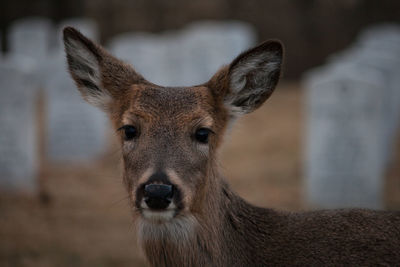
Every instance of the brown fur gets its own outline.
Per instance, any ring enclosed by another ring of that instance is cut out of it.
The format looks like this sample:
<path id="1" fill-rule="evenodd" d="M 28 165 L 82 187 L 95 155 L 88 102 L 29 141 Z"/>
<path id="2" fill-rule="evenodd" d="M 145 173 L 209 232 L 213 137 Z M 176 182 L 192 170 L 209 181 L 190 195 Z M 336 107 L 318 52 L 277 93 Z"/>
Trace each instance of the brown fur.
<path id="1" fill-rule="evenodd" d="M 140 133 L 135 140 L 123 140 L 124 131 L 119 131 L 124 165 L 124 180 L 131 199 L 134 219 L 138 228 L 140 242 L 151 266 L 216 266 L 321 265 L 396 265 L 400 263 L 400 213 L 364 210 L 339 210 L 295 213 L 283 212 L 255 207 L 247 203 L 231 190 L 219 172 L 216 156 L 228 124 L 238 116 L 255 110 L 270 96 L 278 81 L 283 53 L 281 43 L 274 41 L 266 42 L 240 55 L 229 65 L 222 68 L 207 83 L 198 86 L 166 88 L 148 82 L 131 67 L 116 59 L 72 28 L 65 28 L 64 34 L 69 70 L 84 98 L 107 111 L 116 130 L 125 125 L 134 125 Z M 156 172 L 165 172 L 167 181 L 157 181 L 157 183 L 171 183 L 177 188 L 174 217 L 150 219 L 145 216 L 145 211 L 140 205 L 140 188 Z M 200 144 L 193 139 L 193 133 L 202 126 L 212 130 L 208 144 Z"/>

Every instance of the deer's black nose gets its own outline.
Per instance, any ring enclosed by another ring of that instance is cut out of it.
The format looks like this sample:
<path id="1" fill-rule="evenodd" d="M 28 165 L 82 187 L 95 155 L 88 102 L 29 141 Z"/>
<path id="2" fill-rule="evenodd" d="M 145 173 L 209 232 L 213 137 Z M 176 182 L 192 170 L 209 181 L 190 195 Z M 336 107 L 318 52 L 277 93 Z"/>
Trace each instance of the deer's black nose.
<path id="1" fill-rule="evenodd" d="M 147 204 L 149 208 L 159 210 L 167 208 L 168 206 L 171 202 L 173 195 L 173 187 L 172 185 L 160 184 L 149 184 L 144 187 L 144 200 L 146 204 Z"/>

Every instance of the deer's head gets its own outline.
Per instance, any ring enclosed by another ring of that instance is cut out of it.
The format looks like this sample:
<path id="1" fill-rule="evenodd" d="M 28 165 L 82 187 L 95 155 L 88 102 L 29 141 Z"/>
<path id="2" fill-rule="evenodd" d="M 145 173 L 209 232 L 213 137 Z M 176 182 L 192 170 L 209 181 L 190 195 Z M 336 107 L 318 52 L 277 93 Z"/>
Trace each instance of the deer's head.
<path id="1" fill-rule="evenodd" d="M 107 112 L 118 134 L 123 155 L 124 179 L 136 214 L 145 221 L 161 224 L 179 217 L 191 216 L 196 213 L 202 213 L 204 202 L 207 197 L 207 191 L 218 183 L 215 173 L 216 151 L 221 143 L 226 128 L 230 121 L 243 114 L 249 113 L 261 106 L 271 94 L 279 80 L 283 49 L 279 41 L 267 41 L 239 55 L 231 64 L 220 69 L 206 84 L 190 87 L 164 87 L 149 82 L 130 66 L 117 59 L 73 28 L 67 27 L 64 31 L 64 42 L 70 72 L 85 100 Z"/>

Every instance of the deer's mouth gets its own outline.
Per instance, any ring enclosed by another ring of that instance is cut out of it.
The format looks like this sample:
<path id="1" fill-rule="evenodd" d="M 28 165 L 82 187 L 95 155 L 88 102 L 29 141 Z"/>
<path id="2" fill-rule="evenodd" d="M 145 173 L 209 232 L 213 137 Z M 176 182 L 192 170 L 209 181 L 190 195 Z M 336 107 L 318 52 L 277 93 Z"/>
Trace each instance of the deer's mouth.
<path id="1" fill-rule="evenodd" d="M 147 183 L 139 187 L 136 194 L 136 207 L 139 211 L 142 216 L 146 219 L 154 221 L 167 221 L 173 219 L 179 212 L 182 208 L 181 199 L 181 195 L 180 191 L 176 186 L 171 184 L 157 183 Z"/>

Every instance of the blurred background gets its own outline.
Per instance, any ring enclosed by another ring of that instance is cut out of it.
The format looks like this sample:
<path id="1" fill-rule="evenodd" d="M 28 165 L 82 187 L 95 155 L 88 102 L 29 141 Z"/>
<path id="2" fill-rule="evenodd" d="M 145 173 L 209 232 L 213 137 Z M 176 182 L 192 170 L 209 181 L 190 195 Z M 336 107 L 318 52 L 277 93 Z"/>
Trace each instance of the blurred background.
<path id="1" fill-rule="evenodd" d="M 130 63 L 150 81 L 164 85 L 191 85 L 205 82 L 221 66 L 228 63 L 242 51 L 264 40 L 273 38 L 282 40 L 286 48 L 283 77 L 274 94 L 259 110 L 239 120 L 226 140 L 220 158 L 224 173 L 234 190 L 251 203 L 260 206 L 294 211 L 319 208 L 359 207 L 381 209 L 400 209 L 400 145 L 399 141 L 400 99 L 400 2 L 393 0 L 335 0 L 259 1 L 217 0 L 171 1 L 75 0 L 1 0 L 0 8 L 0 266 L 147 266 L 136 241 L 136 233 L 130 217 L 130 207 L 121 177 L 120 152 L 113 132 L 104 114 L 83 102 L 67 72 L 61 39 L 61 30 L 66 25 L 72 25 L 110 50 L 113 54 Z"/>

